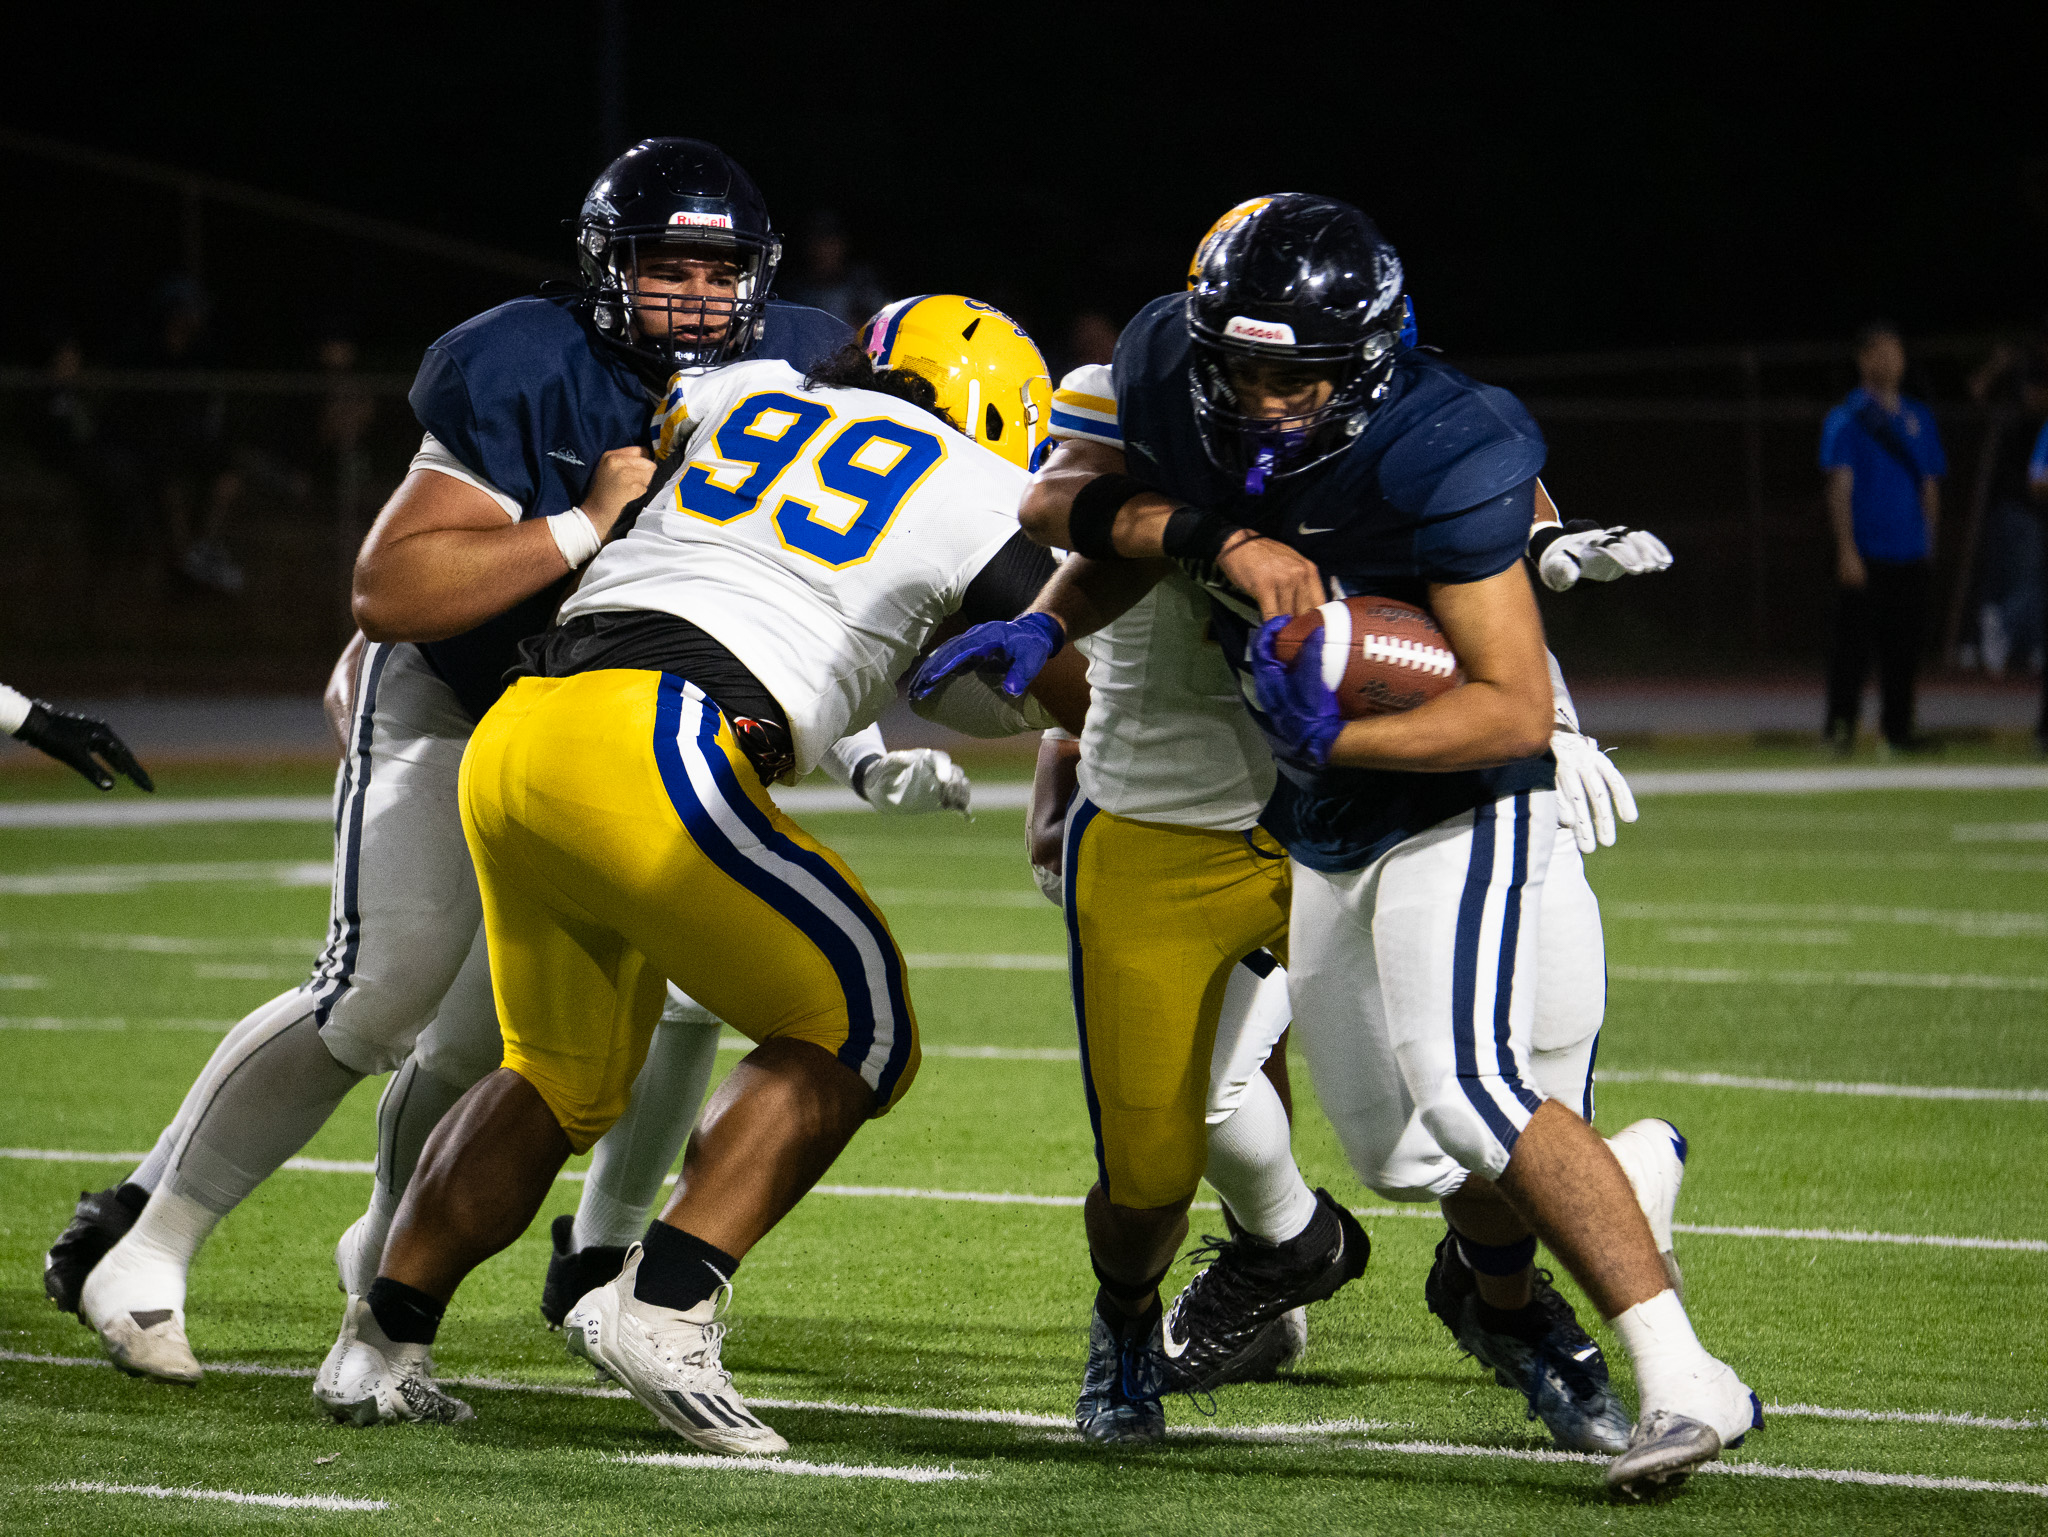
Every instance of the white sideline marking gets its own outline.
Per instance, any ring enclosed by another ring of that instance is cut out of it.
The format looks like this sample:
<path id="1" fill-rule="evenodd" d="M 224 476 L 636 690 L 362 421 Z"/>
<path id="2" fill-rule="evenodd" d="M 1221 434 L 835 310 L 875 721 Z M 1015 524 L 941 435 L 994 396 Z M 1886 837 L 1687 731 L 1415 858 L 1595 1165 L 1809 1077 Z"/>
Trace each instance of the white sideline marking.
<path id="1" fill-rule="evenodd" d="M 0 974 L 0 991 L 34 990 L 43 988 L 48 985 L 47 979 L 41 976 L 14 974 Z"/>
<path id="2" fill-rule="evenodd" d="M 0 829 L 129 827 L 274 821 L 332 823 L 335 809 L 329 796 L 121 800 L 109 802 L 20 802 L 0 804 Z"/>
<path id="3" fill-rule="evenodd" d="M 911 953 L 904 957 L 913 969 L 977 969 L 1048 972 L 1066 972 L 1068 964 L 1065 954 L 971 954 Z"/>
<path id="4" fill-rule="evenodd" d="M 1753 904 L 1618 902 L 1601 904 L 1603 917 L 1654 921 L 1745 922 L 1772 924 L 1811 922 L 1926 927 L 1944 929 L 1959 936 L 1981 938 L 2048 937 L 2048 912 L 2003 912 L 1960 909 L 1929 909 L 1840 904 Z"/>
<path id="5" fill-rule="evenodd" d="M 194 1030 L 222 1033 L 233 1027 L 234 1021 L 167 1017 L 159 1018 L 24 1016 L 0 1016 L 0 1029 L 14 1029 L 48 1031 L 118 1031 L 133 1028 Z"/>
<path id="6" fill-rule="evenodd" d="M 673 1453 L 622 1455 L 611 1460 L 621 1464 L 663 1468 L 831 1477 L 846 1479 L 879 1479 L 918 1484 L 980 1479 L 987 1475 L 948 1468 L 894 1467 L 837 1463 L 817 1463 L 773 1457 L 752 1457 Z"/>
<path id="7" fill-rule="evenodd" d="M 1866 971 L 1832 972 L 1798 970 L 1768 972 L 1734 968 L 1698 968 L 1609 965 L 1609 979 L 1636 982 L 1711 985 L 1747 985 L 1903 988 L 1941 990 L 2048 992 L 2048 976 L 2020 976 Z"/>
<path id="8" fill-rule="evenodd" d="M 1803 1416 L 1848 1421 L 1939 1425 L 1973 1429 L 2028 1430 L 2048 1429 L 2048 1420 L 1986 1416 L 1973 1414 L 1918 1411 L 1883 1411 L 1798 1404 L 1770 1404 L 1765 1406 L 1766 1415 Z"/>
<path id="9" fill-rule="evenodd" d="M 1604 1465 L 1607 1459 L 1593 1454 L 1422 1441 L 1384 1442 L 1367 1439 L 1363 1433 L 1387 1427 L 1384 1422 L 1341 1420 L 1295 1424 L 1169 1427 L 1170 1438 L 1219 1438 L 1248 1443 L 1336 1439 L 1343 1450 L 1404 1455 L 1492 1457 L 1512 1461 Z M 1759 1463 L 1709 1463 L 1699 1471 L 1720 1474 L 1962 1492 L 1999 1492 L 2048 1497 L 2048 1485 L 1904 1474 L 1873 1473 L 1852 1469 L 1791 1468 Z M 1071 1431 L 1070 1418 L 1015 1411 L 946 1409 L 750 1397 L 749 1403 L 758 1408 L 802 1410 Z M 1985 1429 L 2035 1429 L 2043 1423 L 1961 1415 L 1931 1415 L 1850 1410 L 1835 1412 L 1797 1404 L 1767 1411 L 1857 1420 L 1870 1419 Z M 627 1399 L 624 1389 L 471 1378 L 447 1378 L 449 1385 L 550 1395 Z M 0 1349 L 0 1363 L 110 1368 L 104 1358 L 62 1357 Z M 285 1369 L 249 1363 L 208 1363 L 208 1370 L 229 1374 L 310 1379 L 312 1369 Z M 750 1471 L 776 1466 L 771 1462 L 732 1458 Z M 668 1454 L 651 1465 L 684 1465 L 670 1460 L 689 1454 Z M 896 1474 L 935 1471 L 902 1469 Z M 865 1476 L 889 1476 L 864 1469 Z"/>
<path id="10" fill-rule="evenodd" d="M 2048 842 L 2048 821 L 1976 824 L 1957 824 L 1952 827 L 1952 840 L 1959 842 Z"/>
<path id="11" fill-rule="evenodd" d="M 1673 1224 L 1674 1230 L 1695 1235 L 1809 1241 L 1813 1240 L 2025 1252 L 2048 1252 L 2048 1240 L 1889 1233 L 1860 1230 Z M 1084 1197 L 1006 1192 L 979 1192 L 883 1186 L 820 1184 L 811 1193 L 827 1196 L 920 1200 L 955 1203 L 1073 1208 L 1084 1204 Z M 0 1159 L 70 1163 L 111 1164 L 138 1163 L 147 1155 L 133 1152 L 106 1153 L 0 1147 Z M 376 1166 L 370 1161 L 291 1158 L 281 1168 L 296 1172 L 372 1174 Z M 1385 1204 L 1356 1208 L 1361 1216 L 1440 1220 L 1434 1209 Z M 565 1171 L 557 1177 L 562 1182 L 583 1182 L 587 1176 L 583 1171 Z M 1217 1210 L 1217 1203 L 1196 1202 L 1193 1210 Z"/>
<path id="12" fill-rule="evenodd" d="M 1768 770 L 1649 771 L 1629 774 L 1629 783 L 1637 795 L 1758 794 L 1803 794 L 1877 790 L 2009 790 L 2048 788 L 2048 766 L 2014 765 L 1890 766 Z"/>
<path id="13" fill-rule="evenodd" d="M 1657 1083 L 1767 1091 L 1800 1092 L 1833 1095 L 1938 1100 L 2048 1102 L 2048 1089 L 1910 1085 L 1799 1080 L 1712 1073 L 1696 1073 L 1661 1070 L 1627 1071 L 1596 1070 L 1595 1084 Z"/>
<path id="14" fill-rule="evenodd" d="M 227 1490 L 115 1484 L 97 1481 L 74 1481 L 40 1486 L 43 1492 L 60 1492 L 141 1496 L 159 1499 L 185 1499 L 288 1509 L 306 1509 L 333 1512 L 373 1512 L 391 1509 L 388 1501 L 324 1495 L 301 1496 L 274 1494 L 253 1494 Z"/>
<path id="15" fill-rule="evenodd" d="M 258 884 L 292 888 L 332 886 L 333 868 L 330 861 L 260 861 L 157 864 L 113 864 L 58 867 L 39 872 L 0 875 L 0 896 L 112 895 L 133 894 L 161 884 L 228 883 Z"/>

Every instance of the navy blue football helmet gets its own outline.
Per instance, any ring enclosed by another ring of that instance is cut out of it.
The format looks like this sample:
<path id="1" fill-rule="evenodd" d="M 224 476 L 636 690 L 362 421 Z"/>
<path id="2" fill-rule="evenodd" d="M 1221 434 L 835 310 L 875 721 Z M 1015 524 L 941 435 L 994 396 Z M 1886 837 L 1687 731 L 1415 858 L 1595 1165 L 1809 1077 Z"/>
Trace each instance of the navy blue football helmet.
<path id="1" fill-rule="evenodd" d="M 764 200 L 747 172 L 714 145 L 688 138 L 648 138 L 609 165 L 585 197 L 577 227 L 578 260 L 598 334 L 664 376 L 681 368 L 717 366 L 747 353 L 765 330 L 766 303 L 781 256 L 781 240 L 772 228 Z M 730 262 L 740 273 L 733 297 L 682 296 L 641 288 L 637 278 L 640 262 L 657 248 Z"/>
<path id="2" fill-rule="evenodd" d="M 1412 337 L 1400 258 L 1366 215 L 1348 204 L 1318 195 L 1279 194 L 1209 239 L 1199 253 L 1186 311 L 1192 346 L 1191 385 L 1194 411 L 1205 450 L 1216 465 L 1253 495 L 1263 492 L 1269 480 L 1299 473 L 1341 452 L 1360 433 L 1387 388 L 1395 358 Z M 1281 419 L 1246 415 L 1232 381 L 1232 368 L 1255 360 L 1326 377 L 1334 385 L 1328 401 L 1311 412 Z"/>

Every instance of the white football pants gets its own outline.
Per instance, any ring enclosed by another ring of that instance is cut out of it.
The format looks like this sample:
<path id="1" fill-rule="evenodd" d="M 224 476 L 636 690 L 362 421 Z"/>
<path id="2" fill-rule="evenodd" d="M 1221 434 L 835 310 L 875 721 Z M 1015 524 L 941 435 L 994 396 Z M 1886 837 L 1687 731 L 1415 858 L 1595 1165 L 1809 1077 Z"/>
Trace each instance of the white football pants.
<path id="1" fill-rule="evenodd" d="M 1468 1171 L 1494 1179 L 1505 1169 L 1520 1131 L 1545 1096 L 1530 1067 L 1537 1026 L 1539 919 L 1559 833 L 1554 791 L 1530 791 L 1503 798 L 1412 837 L 1361 870 L 1324 873 L 1296 865 L 1290 928 L 1290 988 L 1297 1039 L 1322 1103 L 1361 1181 L 1388 1199 L 1434 1200 L 1459 1188 Z M 1556 1029 L 1562 1037 L 1591 1015 L 1586 1006 L 1561 1004 Z M 1583 984 L 1587 958 L 1581 953 L 1560 976 L 1561 989 Z"/>

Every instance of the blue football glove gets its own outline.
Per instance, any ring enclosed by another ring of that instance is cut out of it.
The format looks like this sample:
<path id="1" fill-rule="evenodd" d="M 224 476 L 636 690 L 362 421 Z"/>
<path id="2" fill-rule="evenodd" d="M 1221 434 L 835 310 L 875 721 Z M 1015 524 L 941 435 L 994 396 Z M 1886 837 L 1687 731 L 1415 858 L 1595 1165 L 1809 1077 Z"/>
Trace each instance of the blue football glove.
<path id="1" fill-rule="evenodd" d="M 927 698 L 950 678 L 969 671 L 991 674 L 1003 671 L 999 690 L 1011 700 L 1019 700 L 1049 660 L 1065 646 L 1065 633 L 1057 621 L 1043 612 L 1030 612 L 1013 621 L 980 623 L 939 647 L 917 672 L 908 691 L 913 702 Z"/>
<path id="2" fill-rule="evenodd" d="M 1252 641 L 1252 660 L 1255 694 L 1288 758 L 1301 766 L 1319 770 L 1327 765 L 1331 749 L 1345 724 L 1334 693 L 1322 680 L 1322 653 L 1325 630 L 1319 627 L 1310 635 L 1291 666 L 1281 662 L 1274 653 L 1274 641 L 1291 620 L 1284 615 L 1265 622 Z"/>

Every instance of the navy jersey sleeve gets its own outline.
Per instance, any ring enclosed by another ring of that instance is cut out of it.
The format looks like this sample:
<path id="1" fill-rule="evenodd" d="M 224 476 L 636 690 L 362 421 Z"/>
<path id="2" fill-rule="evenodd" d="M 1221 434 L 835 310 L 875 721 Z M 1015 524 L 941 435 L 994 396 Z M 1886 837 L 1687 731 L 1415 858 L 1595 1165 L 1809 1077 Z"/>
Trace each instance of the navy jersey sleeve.
<path id="1" fill-rule="evenodd" d="M 438 343 L 427 351 L 408 397 L 419 424 L 474 473 L 524 508 L 531 510 L 538 497 L 537 462 L 532 448 L 536 437 L 527 399 L 522 392 L 503 399 L 475 399 L 469 378 L 456 356 Z"/>
<path id="2" fill-rule="evenodd" d="M 1480 504 L 1447 515 L 1425 518 L 1417 531 L 1415 553 L 1419 576 L 1432 583 L 1465 583 L 1481 580 L 1504 571 L 1521 559 L 1526 548 L 1534 515 L 1535 476 Z"/>
<path id="3" fill-rule="evenodd" d="M 1539 428 L 1514 396 L 1497 388 L 1473 384 L 1441 366 L 1437 372 L 1465 386 L 1443 394 L 1442 401 L 1392 443 L 1380 464 L 1379 479 L 1382 492 L 1396 508 L 1411 515 L 1433 518 L 1480 506 L 1541 472 L 1547 451 Z"/>

